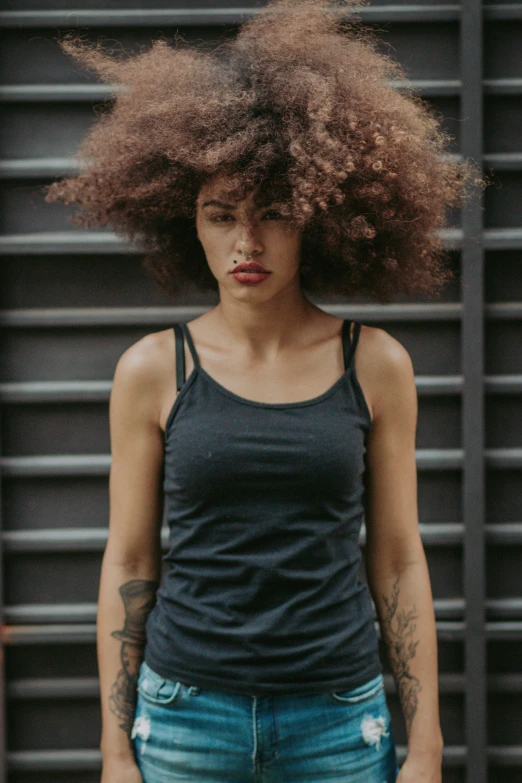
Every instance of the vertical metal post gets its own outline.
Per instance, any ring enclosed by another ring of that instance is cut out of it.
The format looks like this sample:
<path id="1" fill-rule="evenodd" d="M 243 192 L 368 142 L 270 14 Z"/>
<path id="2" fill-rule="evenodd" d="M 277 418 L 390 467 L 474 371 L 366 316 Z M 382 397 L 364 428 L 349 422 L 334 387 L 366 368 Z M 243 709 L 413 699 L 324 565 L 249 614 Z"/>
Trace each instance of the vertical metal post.
<path id="1" fill-rule="evenodd" d="M 7 779 L 7 752 L 6 731 L 7 727 L 6 716 L 6 689 L 5 666 L 5 649 L 3 636 L 4 628 L 4 570 L 3 547 L 2 488 L 1 466 L 0 468 L 0 783 L 6 783 Z M 0 456 L 2 452 L 0 438 Z"/>
<path id="2" fill-rule="evenodd" d="M 486 708 L 487 704 L 485 614 L 485 553 L 484 520 L 485 498 L 484 436 L 484 308 L 483 285 L 484 255 L 482 243 L 482 194 L 478 192 L 465 206 L 462 215 L 463 238 L 462 255 L 462 364 L 463 382 L 462 412 L 464 460 L 463 485 L 464 557 L 464 592 L 466 604 L 465 668 L 466 672 L 465 727 L 467 750 L 467 783 L 487 783 L 487 737 Z M 461 150 L 464 157 L 482 163 L 483 146 L 482 41 L 482 0 L 463 0 L 461 14 L 460 46 L 462 90 L 461 96 L 462 142 Z"/>

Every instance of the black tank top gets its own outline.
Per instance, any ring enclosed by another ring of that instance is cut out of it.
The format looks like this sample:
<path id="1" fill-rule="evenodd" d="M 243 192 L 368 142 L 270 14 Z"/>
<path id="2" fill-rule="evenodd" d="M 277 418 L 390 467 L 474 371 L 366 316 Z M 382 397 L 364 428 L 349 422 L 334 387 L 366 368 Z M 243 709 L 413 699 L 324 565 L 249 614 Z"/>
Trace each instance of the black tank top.
<path id="1" fill-rule="evenodd" d="M 359 686 L 382 671 L 369 588 L 359 580 L 361 553 L 358 541 L 364 510 L 365 443 L 372 422 L 355 372 L 353 358 L 361 326 L 356 322 L 351 345 L 349 320 L 341 328 L 346 372 L 326 391 L 313 399 L 290 403 L 265 403 L 248 400 L 223 387 L 201 367 L 187 324 L 176 327 L 178 394 L 165 425 L 164 486 L 170 545 L 155 607 L 147 618 L 145 660 L 160 676 L 205 688 L 260 696 L 281 693 L 320 693 Z M 194 359 L 194 370 L 184 382 L 183 335 Z"/>

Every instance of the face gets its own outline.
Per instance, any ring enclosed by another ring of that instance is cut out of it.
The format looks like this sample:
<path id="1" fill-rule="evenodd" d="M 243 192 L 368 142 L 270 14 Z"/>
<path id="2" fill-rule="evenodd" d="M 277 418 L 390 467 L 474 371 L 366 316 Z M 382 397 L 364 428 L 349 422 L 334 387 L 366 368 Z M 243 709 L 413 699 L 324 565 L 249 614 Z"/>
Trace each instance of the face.
<path id="1" fill-rule="evenodd" d="M 260 207 L 254 204 L 255 191 L 250 192 L 243 201 L 233 203 L 225 192 L 223 179 L 215 178 L 202 188 L 197 199 L 196 224 L 198 237 L 202 245 L 211 271 L 218 283 L 221 296 L 229 295 L 237 299 L 252 301 L 265 301 L 285 290 L 300 286 L 298 271 L 300 262 L 301 244 L 301 232 L 291 228 L 279 210 L 276 202 Z"/>

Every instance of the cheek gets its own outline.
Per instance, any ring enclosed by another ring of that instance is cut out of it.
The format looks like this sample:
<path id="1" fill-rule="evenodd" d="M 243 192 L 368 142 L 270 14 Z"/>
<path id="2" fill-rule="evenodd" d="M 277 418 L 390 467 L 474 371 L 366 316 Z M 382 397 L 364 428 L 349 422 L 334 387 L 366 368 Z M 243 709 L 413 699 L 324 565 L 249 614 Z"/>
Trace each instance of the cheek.
<path id="1" fill-rule="evenodd" d="M 300 267 L 301 247 L 300 237 L 283 236 L 280 242 L 281 254 L 286 260 L 286 266 L 289 272 L 294 272 Z"/>
<path id="2" fill-rule="evenodd" d="M 199 236 L 200 241 L 207 261 L 208 266 L 214 277 L 219 278 L 223 276 L 228 266 L 230 259 L 230 242 L 221 234 L 216 236 L 215 232 L 203 230 Z"/>
<path id="3" fill-rule="evenodd" d="M 201 223 L 195 227 L 197 227 L 197 232 L 198 238 L 204 249 L 208 259 L 219 259 L 220 252 L 221 254 L 225 245 L 225 240 L 223 233 L 213 227 L 203 223 Z"/>

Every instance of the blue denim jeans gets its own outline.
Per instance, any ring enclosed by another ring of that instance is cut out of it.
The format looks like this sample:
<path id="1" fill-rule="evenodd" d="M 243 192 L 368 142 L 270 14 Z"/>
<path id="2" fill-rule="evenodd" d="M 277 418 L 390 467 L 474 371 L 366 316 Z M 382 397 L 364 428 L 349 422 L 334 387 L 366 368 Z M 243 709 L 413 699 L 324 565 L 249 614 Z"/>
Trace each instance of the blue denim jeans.
<path id="1" fill-rule="evenodd" d="M 137 704 L 132 736 L 137 762 L 145 783 L 327 783 L 393 783 L 398 773 L 395 744 L 381 674 L 353 690 L 312 694 L 280 694 L 264 697 L 203 689 L 162 678 L 143 661 L 139 674 Z"/>

